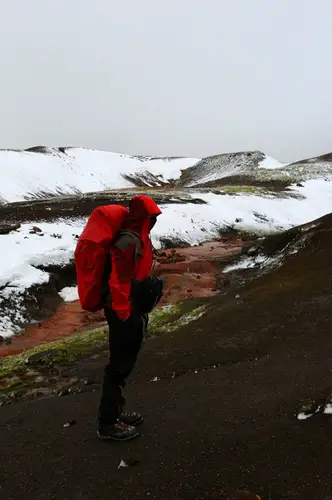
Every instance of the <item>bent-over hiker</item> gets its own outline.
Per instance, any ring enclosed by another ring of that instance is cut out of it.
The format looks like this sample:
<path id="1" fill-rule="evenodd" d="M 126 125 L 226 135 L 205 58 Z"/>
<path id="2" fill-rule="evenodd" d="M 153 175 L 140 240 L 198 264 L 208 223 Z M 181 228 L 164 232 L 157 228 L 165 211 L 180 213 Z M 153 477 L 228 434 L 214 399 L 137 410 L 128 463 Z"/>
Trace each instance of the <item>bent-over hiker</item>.
<path id="1" fill-rule="evenodd" d="M 110 358 L 104 374 L 98 418 L 98 427 L 97 434 L 100 439 L 108 439 L 121 441 L 132 439 L 139 435 L 136 426 L 142 423 L 143 417 L 137 413 L 126 413 L 124 409 L 125 401 L 123 392 L 127 378 L 133 370 L 143 339 L 144 331 L 147 327 L 148 315 L 162 297 L 162 281 L 155 277 L 151 277 L 153 254 L 150 233 L 161 211 L 157 205 L 149 196 L 133 196 L 128 209 L 120 206 L 109 205 L 95 209 L 92 213 L 77 245 L 75 256 L 79 296 L 83 309 L 93 311 L 103 308 L 109 327 Z"/>

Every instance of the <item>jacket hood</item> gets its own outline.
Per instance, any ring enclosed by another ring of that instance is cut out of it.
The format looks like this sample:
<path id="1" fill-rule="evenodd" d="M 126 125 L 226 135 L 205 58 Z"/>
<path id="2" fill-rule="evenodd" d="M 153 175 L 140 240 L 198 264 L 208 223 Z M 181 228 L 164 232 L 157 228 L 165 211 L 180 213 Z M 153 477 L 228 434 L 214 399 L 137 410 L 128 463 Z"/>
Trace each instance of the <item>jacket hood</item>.
<path id="1" fill-rule="evenodd" d="M 153 199 L 148 196 L 144 195 L 136 195 L 130 200 L 129 207 L 129 213 L 132 218 L 146 218 L 150 216 L 157 216 L 161 214 L 161 210 L 160 209 Z"/>
<path id="2" fill-rule="evenodd" d="M 160 209 L 153 199 L 145 195 L 136 195 L 130 200 L 129 207 L 129 215 L 124 225 L 125 229 L 131 230 L 140 234 L 148 234 L 152 228 L 153 224 L 150 217 L 159 215 L 162 213 Z"/>

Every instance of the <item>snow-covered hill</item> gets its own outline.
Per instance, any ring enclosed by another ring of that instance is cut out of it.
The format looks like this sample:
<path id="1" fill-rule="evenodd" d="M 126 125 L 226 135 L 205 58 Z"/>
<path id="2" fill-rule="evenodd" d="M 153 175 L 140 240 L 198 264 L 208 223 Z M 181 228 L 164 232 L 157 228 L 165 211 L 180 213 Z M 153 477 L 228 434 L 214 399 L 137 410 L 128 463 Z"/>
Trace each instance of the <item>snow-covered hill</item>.
<path id="1" fill-rule="evenodd" d="M 206 187 L 210 186 L 241 183 L 246 185 L 270 183 L 274 181 L 281 181 L 285 184 L 290 184 L 315 179 L 321 179 L 332 175 L 332 154 L 328 154 L 308 159 L 298 161 L 291 164 L 283 164 L 259 151 L 243 152 L 217 155 L 205 158 L 183 172 L 182 176 L 174 183 L 178 187 Z"/>
<path id="2" fill-rule="evenodd" d="M 24 151 L 0 150 L 0 170 L 1 174 L 0 195 L 0 204 L 28 200 L 40 199 L 58 196 L 139 187 L 160 187 L 171 183 L 178 188 L 210 187 L 218 184 L 237 183 L 241 182 L 250 183 L 255 181 L 266 182 L 277 180 L 293 183 L 305 180 L 321 178 L 332 174 L 332 154 L 285 165 L 259 151 L 252 151 L 224 154 L 203 158 L 184 158 L 166 157 L 162 158 L 135 156 L 128 156 L 120 154 L 80 148 L 54 148 L 36 147 Z"/>
<path id="3" fill-rule="evenodd" d="M 0 203 L 13 202 L 30 199 L 36 199 L 59 195 L 83 193 L 141 186 L 161 186 L 166 184 L 171 180 L 179 178 L 183 170 L 197 163 L 198 159 L 192 158 L 157 158 L 128 156 L 114 153 L 78 148 L 50 148 L 39 147 L 24 151 L 0 150 L 0 170 L 1 174 L 0 195 Z"/>
<path id="4" fill-rule="evenodd" d="M 205 158 L 186 170 L 176 183 L 177 187 L 188 187 L 201 186 L 218 181 L 221 179 L 243 174 L 250 175 L 258 169 L 266 169 L 269 176 L 269 170 L 282 168 L 283 164 L 259 151 L 250 151 L 246 152 L 241 152 L 217 155 Z"/>

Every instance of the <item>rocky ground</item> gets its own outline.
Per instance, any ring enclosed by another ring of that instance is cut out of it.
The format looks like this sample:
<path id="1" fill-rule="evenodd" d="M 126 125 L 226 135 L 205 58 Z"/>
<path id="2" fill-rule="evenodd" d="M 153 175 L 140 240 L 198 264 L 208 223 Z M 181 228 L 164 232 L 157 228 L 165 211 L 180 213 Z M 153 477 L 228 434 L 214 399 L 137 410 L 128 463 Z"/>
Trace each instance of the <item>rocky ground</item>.
<path id="1" fill-rule="evenodd" d="M 76 347 L 80 355 L 69 363 L 68 354 L 56 351 L 29 359 L 19 357 L 11 367 L 5 359 L 0 367 L 3 379 L 21 369 L 30 369 L 29 376 L 46 377 L 53 370 L 56 379 L 60 366 L 74 390 L 60 392 L 61 396 L 54 396 L 2 406 L 0 412 L 2 464 L 0 489 L 3 498 L 17 500 L 30 496 L 35 499 L 130 499 L 163 498 L 168 500 L 258 498 L 265 500 L 327 500 L 332 497 L 330 462 L 331 449 L 329 405 L 331 401 L 331 271 L 332 218 L 328 216 L 315 224 L 257 244 L 257 252 L 272 256 L 282 252 L 285 258 L 267 273 L 259 266 L 227 273 L 230 282 L 226 288 L 214 296 L 192 299 L 187 302 L 187 310 L 174 310 L 165 323 L 155 316 L 152 338 L 145 343 L 135 373 L 128 388 L 130 407 L 140 410 L 146 417 L 140 440 L 127 444 L 99 443 L 95 436 L 95 418 L 99 394 L 99 382 L 107 357 L 104 332 L 93 337 L 76 336 Z M 297 418 L 301 411 L 306 416 L 315 415 L 303 421 Z M 251 494 L 237 493 L 233 490 L 249 490 Z M 91 339 L 93 352 L 85 350 Z M 119 468 L 121 461 L 129 466 Z"/>

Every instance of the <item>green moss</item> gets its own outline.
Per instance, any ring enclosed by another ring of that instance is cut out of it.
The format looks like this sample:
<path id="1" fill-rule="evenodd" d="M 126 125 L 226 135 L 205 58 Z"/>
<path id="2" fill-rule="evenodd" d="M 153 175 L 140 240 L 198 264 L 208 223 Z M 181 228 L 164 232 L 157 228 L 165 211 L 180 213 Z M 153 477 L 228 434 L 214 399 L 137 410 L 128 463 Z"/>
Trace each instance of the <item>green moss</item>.
<path id="1" fill-rule="evenodd" d="M 97 349 L 106 345 L 107 338 L 105 332 L 105 328 L 98 328 L 91 331 L 81 333 L 55 341 L 51 343 L 42 345 L 26 351 L 18 355 L 10 356 L 4 359 L 0 365 L 0 379 L 16 373 L 21 374 L 25 373 L 27 368 L 27 360 L 31 355 L 54 349 L 56 352 L 52 356 L 45 358 L 45 364 L 52 363 L 69 363 L 88 354 Z"/>
<path id="2" fill-rule="evenodd" d="M 94 351 L 106 348 L 108 344 L 107 339 L 106 328 L 102 327 L 86 332 L 79 333 L 50 343 L 42 345 L 26 351 L 18 355 L 11 356 L 4 358 L 0 365 L 0 391 L 5 392 L 17 386 L 25 386 L 33 384 L 40 368 L 54 365 L 64 365 L 86 356 L 91 355 Z M 149 331 L 151 335 L 157 335 L 173 331 L 197 319 L 205 312 L 206 307 L 201 301 L 197 300 L 189 300 L 176 305 L 168 305 L 154 311 L 150 316 Z M 39 363 L 28 363 L 28 359 L 35 354 L 43 353 L 45 351 L 45 357 L 41 359 Z M 47 355 L 47 351 L 54 351 Z"/>
<path id="3" fill-rule="evenodd" d="M 240 194 L 244 193 L 251 194 L 257 194 L 259 195 L 263 193 L 268 194 L 272 194 L 272 192 L 265 188 L 257 186 L 241 185 L 243 186 L 231 185 L 227 185 L 219 188 L 218 191 L 222 194 Z"/>
<path id="4" fill-rule="evenodd" d="M 271 189 L 267 187 L 248 185 L 228 185 L 224 186 L 221 186 L 212 190 L 217 194 L 226 195 L 243 195 L 243 194 L 278 198 L 292 198 L 301 199 L 304 197 L 300 194 L 295 192 L 287 191 L 286 189 L 282 189 L 278 191 Z M 297 182 L 295 180 L 287 178 L 287 185 Z M 286 182 L 286 179 L 277 179 L 282 182 Z"/>
<path id="5" fill-rule="evenodd" d="M 290 184 L 288 185 L 296 184 L 296 183 L 301 181 L 301 178 L 292 177 L 287 175 L 282 175 L 278 177 L 278 181 L 279 180 L 283 182 Z"/>
<path id="6" fill-rule="evenodd" d="M 150 334 L 156 335 L 174 331 L 183 326 L 197 319 L 203 315 L 206 309 L 206 305 L 198 305 L 197 301 L 189 301 L 174 305 L 168 305 L 154 311 L 150 319 Z"/>

